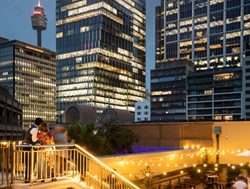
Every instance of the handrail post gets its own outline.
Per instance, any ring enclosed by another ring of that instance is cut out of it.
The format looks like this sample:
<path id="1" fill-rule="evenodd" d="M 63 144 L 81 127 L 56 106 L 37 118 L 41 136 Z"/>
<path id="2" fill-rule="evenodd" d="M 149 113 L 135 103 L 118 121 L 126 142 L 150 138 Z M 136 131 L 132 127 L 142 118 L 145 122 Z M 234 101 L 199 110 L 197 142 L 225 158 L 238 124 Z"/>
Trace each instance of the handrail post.
<path id="1" fill-rule="evenodd" d="M 14 175 L 15 169 L 14 163 L 15 161 L 14 146 L 14 142 L 11 142 L 11 184 L 13 184 L 14 177 L 13 179 Z"/>
<path id="2" fill-rule="evenodd" d="M 34 169 L 33 171 L 34 165 L 34 149 L 32 145 L 31 150 L 31 157 L 30 170 L 30 183 L 34 182 L 33 181 L 33 173 Z"/>
<path id="3" fill-rule="evenodd" d="M 6 178 L 7 184 L 9 187 L 9 175 L 10 177 L 9 172 L 9 165 L 10 151 L 10 143 L 7 143 L 6 150 L 6 159 L 5 157 L 6 161 L 6 168 L 5 166 L 6 172 Z"/>

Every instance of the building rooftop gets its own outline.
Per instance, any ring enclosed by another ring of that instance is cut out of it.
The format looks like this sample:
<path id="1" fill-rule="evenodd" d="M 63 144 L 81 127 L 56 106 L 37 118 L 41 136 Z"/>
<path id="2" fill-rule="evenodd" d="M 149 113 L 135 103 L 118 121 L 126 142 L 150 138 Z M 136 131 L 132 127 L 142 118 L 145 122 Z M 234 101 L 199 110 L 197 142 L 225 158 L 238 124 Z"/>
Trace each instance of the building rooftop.
<path id="1" fill-rule="evenodd" d="M 32 44 L 27 43 L 22 41 L 16 40 L 11 40 L 1 37 L 0 38 L 0 45 L 8 45 L 12 44 L 24 47 L 32 50 L 35 51 L 42 53 L 53 54 L 55 54 L 55 52 L 49 49 L 41 47 L 36 46 Z"/>

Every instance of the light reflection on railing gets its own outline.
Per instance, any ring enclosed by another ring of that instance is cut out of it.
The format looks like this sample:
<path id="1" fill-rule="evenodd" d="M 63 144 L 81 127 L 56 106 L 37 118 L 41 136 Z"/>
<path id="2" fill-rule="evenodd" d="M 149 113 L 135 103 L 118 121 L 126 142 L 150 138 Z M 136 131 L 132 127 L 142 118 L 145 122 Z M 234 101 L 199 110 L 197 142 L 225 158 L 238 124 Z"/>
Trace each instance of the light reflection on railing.
<path id="1" fill-rule="evenodd" d="M 7 141 L 0 141 L 0 188 L 8 187 L 10 186 L 11 178 L 10 170 L 11 166 L 11 162 L 9 158 L 11 152 L 10 149 L 10 143 Z"/>
<path id="2" fill-rule="evenodd" d="M 31 183 L 38 181 L 49 181 L 55 178 L 68 178 L 82 186 L 89 186 L 93 188 L 104 189 L 139 189 L 138 187 L 104 164 L 91 154 L 78 145 L 44 145 L 34 146 L 15 144 L 11 150 L 11 143 L 5 142 L 7 143 L 1 143 L 0 150 L 2 150 L 4 145 L 8 146 L 9 154 L 2 156 L 2 159 L 11 160 L 14 161 L 8 161 L 8 166 L 11 165 L 11 169 L 8 168 L 8 175 L 13 175 L 11 176 L 11 182 L 17 181 L 27 181 Z M 6 178 L 10 179 L 9 176 Z"/>

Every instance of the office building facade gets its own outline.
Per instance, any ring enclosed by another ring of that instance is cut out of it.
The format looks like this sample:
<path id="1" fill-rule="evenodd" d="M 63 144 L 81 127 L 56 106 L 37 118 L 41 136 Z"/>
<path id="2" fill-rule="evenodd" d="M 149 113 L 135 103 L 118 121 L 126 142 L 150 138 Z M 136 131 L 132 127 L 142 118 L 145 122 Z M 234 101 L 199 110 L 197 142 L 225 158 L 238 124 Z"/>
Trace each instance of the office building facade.
<path id="1" fill-rule="evenodd" d="M 178 60 L 180 61 L 162 63 L 156 64 L 156 68 L 153 70 L 151 70 L 151 121 L 187 121 L 187 110 L 186 106 L 187 102 L 186 95 L 187 97 L 187 76 L 190 71 L 193 71 L 194 67 L 190 61 L 186 60 Z"/>
<path id="2" fill-rule="evenodd" d="M 247 119 L 247 112 L 249 112 L 249 85 L 250 81 L 249 76 L 249 65 L 245 68 L 245 75 L 243 67 L 227 67 L 203 70 L 194 70 L 194 65 L 190 62 L 186 60 L 181 60 L 179 61 L 156 64 L 156 69 L 151 71 L 151 121 L 218 121 L 243 120 Z M 246 65 L 250 63 L 247 60 Z M 246 87 L 244 87 L 244 83 L 246 83 Z M 246 82 L 243 81 L 245 77 Z"/>
<path id="3" fill-rule="evenodd" d="M 98 115 L 107 107 L 118 109 L 122 109 L 130 111 L 134 111 L 134 102 L 142 100 L 145 96 L 145 0 L 73 0 L 56 0 L 57 14 L 56 28 L 57 46 L 57 106 L 58 122 L 62 121 L 63 112 L 68 105 L 72 103 L 90 105 L 96 107 Z"/>
<path id="4" fill-rule="evenodd" d="M 188 91 L 187 95 L 188 117 L 188 121 L 221 121 L 238 120 L 245 119 L 245 105 L 244 92 L 242 84 L 243 77 L 242 74 L 242 67 L 227 67 L 225 68 L 219 68 L 215 69 L 201 70 L 189 73 L 188 78 Z"/>
<path id="5" fill-rule="evenodd" d="M 250 118 L 250 41 L 246 41 L 245 44 L 246 52 L 243 61 L 244 61 L 242 69 L 243 73 L 243 79 L 242 77 L 243 85 L 244 97 L 245 103 L 244 101 L 245 107 L 245 120 L 249 120 Z"/>
<path id="6" fill-rule="evenodd" d="M 250 37 L 250 0 L 161 0 L 161 6 L 156 8 L 156 63 L 165 62 L 182 59 L 187 59 L 193 62 L 197 69 L 201 69 L 216 68 L 232 66 L 241 66 L 243 63 L 243 59 L 245 51 L 244 41 L 249 41 Z"/>
<path id="7" fill-rule="evenodd" d="M 23 111 L 23 126 L 26 130 L 34 121 L 36 117 L 41 117 L 46 122 L 55 122 L 56 111 L 55 106 L 55 95 L 56 85 L 55 72 L 56 68 L 55 53 L 49 50 L 31 45 L 20 41 L 15 40 L 11 41 L 1 39 L 0 48 L 0 85 L 5 86 L 18 102 L 22 105 Z"/>
<path id="8" fill-rule="evenodd" d="M 21 140 L 23 136 L 22 121 L 22 107 L 20 103 L 11 95 L 7 89 L 1 86 L 0 87 L 0 140 Z"/>

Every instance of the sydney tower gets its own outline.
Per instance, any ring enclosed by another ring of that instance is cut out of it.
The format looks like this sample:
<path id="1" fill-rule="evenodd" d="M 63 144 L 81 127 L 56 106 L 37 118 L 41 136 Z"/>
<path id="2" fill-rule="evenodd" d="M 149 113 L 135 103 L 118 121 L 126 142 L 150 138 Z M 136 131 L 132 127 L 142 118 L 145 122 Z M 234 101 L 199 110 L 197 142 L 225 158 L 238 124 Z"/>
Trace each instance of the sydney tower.
<path id="1" fill-rule="evenodd" d="M 45 30 L 46 30 L 47 23 L 47 19 L 45 13 L 44 15 L 44 10 L 42 6 L 41 8 L 40 1 L 41 0 L 38 0 L 37 6 L 34 8 L 33 12 L 33 16 L 31 16 L 32 24 L 33 29 L 36 30 L 37 30 L 37 46 L 41 47 L 42 45 L 42 31 Z"/>

